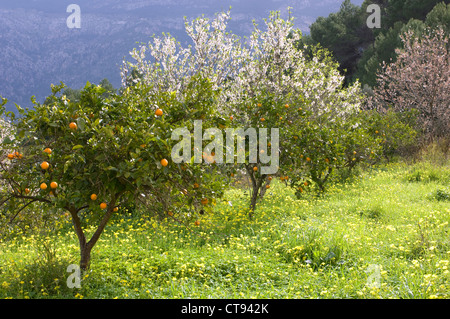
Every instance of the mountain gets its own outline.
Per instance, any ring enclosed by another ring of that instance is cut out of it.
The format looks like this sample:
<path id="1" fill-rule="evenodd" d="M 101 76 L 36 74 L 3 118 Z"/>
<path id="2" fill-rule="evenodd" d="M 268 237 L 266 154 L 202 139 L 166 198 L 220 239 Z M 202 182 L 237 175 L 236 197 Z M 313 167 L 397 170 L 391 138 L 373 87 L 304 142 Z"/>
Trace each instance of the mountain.
<path id="1" fill-rule="evenodd" d="M 50 93 L 50 84 L 57 84 L 61 81 L 72 88 L 81 88 L 88 81 L 96 83 L 107 77 L 116 88 L 120 86 L 120 66 L 123 59 L 129 57 L 129 51 L 142 42 L 149 42 L 151 35 L 159 35 L 163 32 L 172 34 L 183 43 L 188 41 L 184 31 L 184 16 L 191 20 L 203 14 L 208 17 L 213 17 L 214 13 L 231 9 L 232 20 L 228 27 L 241 37 L 250 35 L 253 27 L 253 20 L 260 24 L 268 16 L 270 11 L 277 10 L 281 12 L 282 17 L 287 18 L 287 8 L 292 6 L 292 13 L 296 20 L 296 27 L 300 28 L 305 34 L 309 33 L 309 25 L 320 16 L 327 16 L 332 12 L 338 11 L 342 0 L 248 0 L 244 1 L 234 0 L 105 0 L 99 1 L 75 0 L 81 11 L 81 28 L 68 28 L 66 20 L 72 14 L 66 9 L 74 0 L 67 1 L 55 0 L 9 0 L 0 2 L 0 95 L 8 99 L 7 110 L 15 110 L 14 103 L 26 107 L 31 105 L 30 97 L 34 95 L 41 103 Z M 360 5 L 363 0 L 354 0 L 353 3 Z"/>

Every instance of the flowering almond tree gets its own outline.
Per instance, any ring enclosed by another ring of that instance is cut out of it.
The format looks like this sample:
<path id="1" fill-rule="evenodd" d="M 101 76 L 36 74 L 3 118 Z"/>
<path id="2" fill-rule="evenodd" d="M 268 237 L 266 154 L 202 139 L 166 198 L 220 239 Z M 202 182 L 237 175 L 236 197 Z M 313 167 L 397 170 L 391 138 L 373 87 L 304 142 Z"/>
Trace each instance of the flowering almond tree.
<path id="1" fill-rule="evenodd" d="M 335 130 L 336 125 L 330 125 L 337 119 L 343 120 L 358 113 L 362 104 L 359 82 L 345 89 L 342 88 L 344 77 L 340 75 L 337 65 L 321 50 L 316 51 L 312 58 L 305 57 L 302 50 L 297 49 L 302 34 L 293 28 L 293 18 L 286 21 L 280 18 L 279 13 L 273 12 L 264 21 L 265 27 L 263 31 L 254 23 L 254 31 L 248 41 L 244 42 L 226 29 L 229 13 L 219 13 L 212 21 L 203 17 L 186 24 L 186 31 L 194 44 L 184 49 L 173 37 L 166 35 L 161 38 L 154 38 L 150 43 L 132 51 L 133 62 L 124 62 L 122 70 L 122 78 L 125 85 L 142 82 L 147 84 L 154 83 L 154 88 L 172 91 L 177 94 L 196 71 L 212 81 L 214 89 L 219 90 L 218 110 L 224 119 L 230 119 L 233 127 L 245 130 L 254 129 L 279 130 L 279 148 L 261 147 L 255 160 L 247 151 L 245 163 L 235 163 L 245 169 L 251 181 L 252 191 L 250 206 L 250 217 L 252 216 L 258 197 L 262 196 L 269 185 L 272 174 L 263 173 L 261 157 L 266 156 L 269 151 L 280 156 L 279 172 L 294 171 L 302 175 L 315 174 L 315 166 L 302 164 L 290 159 L 300 156 L 300 150 L 293 151 L 293 144 L 303 140 L 302 148 L 313 144 L 316 136 L 309 134 L 307 139 L 299 139 L 305 132 L 305 124 L 314 123 L 323 130 Z"/>
<path id="2" fill-rule="evenodd" d="M 398 58 L 396 62 L 385 67 L 378 75 L 378 83 L 370 103 L 372 107 L 382 111 L 392 108 L 398 112 L 402 112 L 414 109 L 419 111 L 419 119 L 422 130 L 430 137 L 449 136 L 450 132 L 450 69 L 449 38 L 442 29 L 432 30 L 428 29 L 420 38 L 416 38 L 410 30 L 401 37 L 404 44 L 404 50 L 397 49 Z"/>

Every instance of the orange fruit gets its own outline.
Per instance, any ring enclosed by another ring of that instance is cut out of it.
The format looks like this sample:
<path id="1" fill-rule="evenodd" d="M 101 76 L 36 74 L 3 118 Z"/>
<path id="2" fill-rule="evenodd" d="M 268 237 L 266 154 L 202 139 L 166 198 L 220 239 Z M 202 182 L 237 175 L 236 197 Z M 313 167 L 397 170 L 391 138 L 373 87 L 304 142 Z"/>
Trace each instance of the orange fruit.
<path id="1" fill-rule="evenodd" d="M 101 203 L 100 206 L 101 209 L 106 209 L 107 208 L 107 204 L 105 203 Z"/>
<path id="2" fill-rule="evenodd" d="M 173 216 L 173 214 L 170 210 L 168 213 L 169 216 Z"/>
<path id="3" fill-rule="evenodd" d="M 259 168 L 255 166 L 253 169 L 254 172 L 255 170 L 255 173 L 258 169 Z"/>
<path id="4" fill-rule="evenodd" d="M 269 189 L 270 187 L 270 185 L 266 185 L 266 189 Z"/>
<path id="5" fill-rule="evenodd" d="M 268 178 L 269 182 L 270 181 L 273 179 L 270 175 Z"/>
<path id="6" fill-rule="evenodd" d="M 48 187 L 46 183 L 42 183 L 40 186 L 40 187 L 42 190 L 46 190 L 47 188 Z"/>
<path id="7" fill-rule="evenodd" d="M 44 161 L 45 162 L 42 162 L 40 166 L 41 166 L 41 168 L 45 170 L 49 168 L 49 163 Z"/>
<path id="8" fill-rule="evenodd" d="M 230 116 L 230 120 L 233 120 L 235 118 L 232 116 Z"/>
<path id="9" fill-rule="evenodd" d="M 77 124 L 75 122 L 71 122 L 69 125 L 70 129 L 75 130 L 77 129 Z"/>
<path id="10" fill-rule="evenodd" d="M 207 198 L 203 198 L 201 201 L 202 206 L 203 205 L 207 205 L 208 203 L 208 199 Z"/>
<path id="11" fill-rule="evenodd" d="M 11 160 L 15 158 L 14 154 L 9 154 L 7 155 L 8 159 L 10 159 Z"/>
<path id="12" fill-rule="evenodd" d="M 306 180 L 304 183 L 305 186 L 308 186 L 308 182 Z"/>
<path id="13" fill-rule="evenodd" d="M 93 194 L 90 196 L 91 200 L 95 200 L 94 201 L 98 199 L 96 198 L 98 198 L 96 194 Z"/>
<path id="14" fill-rule="evenodd" d="M 47 149 L 44 149 L 44 152 L 48 154 L 51 154 L 52 152 L 53 151 L 49 148 L 45 148 Z"/>
<path id="15" fill-rule="evenodd" d="M 307 161 L 311 161 L 311 160 L 308 156 L 306 159 Z"/>
<path id="16" fill-rule="evenodd" d="M 234 177 L 234 173 L 231 173 L 230 176 L 233 177 Z"/>
<path id="17" fill-rule="evenodd" d="M 120 209 L 117 207 L 116 207 L 112 210 L 115 212 L 116 212 Z"/>
<path id="18" fill-rule="evenodd" d="M 50 186 L 52 189 L 56 189 L 58 186 L 59 185 L 55 182 L 51 182 Z"/>
<path id="19" fill-rule="evenodd" d="M 260 119 L 262 122 L 266 120 L 263 118 Z"/>
<path id="20" fill-rule="evenodd" d="M 25 188 L 25 194 L 29 194 L 30 192 L 31 191 L 27 188 Z"/>
<path id="21" fill-rule="evenodd" d="M 195 188 L 199 188 L 199 184 L 198 183 L 194 183 L 193 187 Z"/>
<path id="22" fill-rule="evenodd" d="M 200 225 L 200 221 L 196 220 L 198 221 L 195 221 L 195 226 L 199 226 Z"/>
<path id="23" fill-rule="evenodd" d="M 161 162 L 160 162 L 163 167 L 166 167 L 168 165 L 168 161 L 166 159 L 162 159 Z"/>
<path id="24" fill-rule="evenodd" d="M 260 103 L 258 103 L 257 106 L 260 107 L 263 105 Z"/>
<path id="25" fill-rule="evenodd" d="M 285 108 L 289 108 L 289 104 L 287 104 L 286 103 Z"/>
<path id="26" fill-rule="evenodd" d="M 155 112 L 155 115 L 160 116 L 164 115 L 163 114 L 163 111 L 161 109 L 157 109 Z"/>

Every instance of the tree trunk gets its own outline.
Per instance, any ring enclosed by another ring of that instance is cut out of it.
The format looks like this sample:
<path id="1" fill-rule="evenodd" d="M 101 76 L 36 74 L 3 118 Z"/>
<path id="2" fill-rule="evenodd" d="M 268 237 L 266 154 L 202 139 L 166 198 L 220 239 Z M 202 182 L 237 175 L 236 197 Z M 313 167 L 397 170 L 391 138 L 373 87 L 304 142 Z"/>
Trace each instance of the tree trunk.
<path id="1" fill-rule="evenodd" d="M 85 247 L 80 247 L 80 268 L 83 272 L 84 271 L 88 270 L 90 266 L 91 250 L 92 248 L 87 245 L 83 246 Z"/>
<path id="2" fill-rule="evenodd" d="M 247 172 L 250 177 L 252 184 L 252 192 L 250 206 L 249 219 L 252 219 L 256 206 L 256 204 L 260 195 L 260 190 L 262 185 L 265 178 L 266 177 L 261 177 L 257 179 L 254 174 L 253 167 L 252 165 L 247 165 L 246 168 Z"/>
<path id="3" fill-rule="evenodd" d="M 256 206 L 256 204 L 258 199 L 258 195 L 259 189 L 255 186 L 254 185 L 253 189 L 250 206 L 249 218 L 252 219 Z"/>
<path id="4" fill-rule="evenodd" d="M 80 250 L 80 269 L 84 271 L 88 270 L 90 266 L 91 252 L 92 249 L 95 245 L 107 224 L 110 218 L 113 213 L 116 201 L 124 193 L 122 192 L 112 197 L 111 201 L 108 206 L 106 212 L 103 217 L 99 225 L 89 241 L 87 242 L 86 238 L 81 226 L 81 222 L 78 216 L 78 211 L 75 207 L 71 206 L 65 208 L 71 213 L 72 220 L 76 234 L 79 240 Z"/>

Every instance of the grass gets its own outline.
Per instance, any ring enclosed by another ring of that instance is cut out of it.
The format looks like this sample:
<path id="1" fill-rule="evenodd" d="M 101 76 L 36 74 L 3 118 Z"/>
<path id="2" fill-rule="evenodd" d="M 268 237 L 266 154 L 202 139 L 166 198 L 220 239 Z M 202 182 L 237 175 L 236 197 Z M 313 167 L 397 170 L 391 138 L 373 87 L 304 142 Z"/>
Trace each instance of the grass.
<path id="1" fill-rule="evenodd" d="M 328 193 L 319 198 L 309 195 L 298 201 L 293 192 L 280 183 L 274 183 L 257 209 L 254 220 L 248 221 L 248 200 L 238 188 L 228 191 L 223 201 L 214 206 L 214 212 L 201 216 L 201 225 L 190 230 L 169 219 L 160 222 L 141 216 L 126 214 L 118 215 L 107 228 L 92 253 L 92 266 L 90 271 L 82 276 L 81 288 L 68 288 L 66 282 L 69 275 L 66 271 L 68 265 L 78 262 L 78 244 L 69 220 L 63 217 L 57 230 L 46 237 L 21 233 L 12 238 L 0 241 L 0 298 L 414 298 L 450 298 L 450 225 L 450 202 L 447 198 L 450 173 L 450 165 L 438 166 L 422 163 L 411 165 L 397 163 L 381 166 L 365 172 L 355 181 L 333 186 Z"/>

